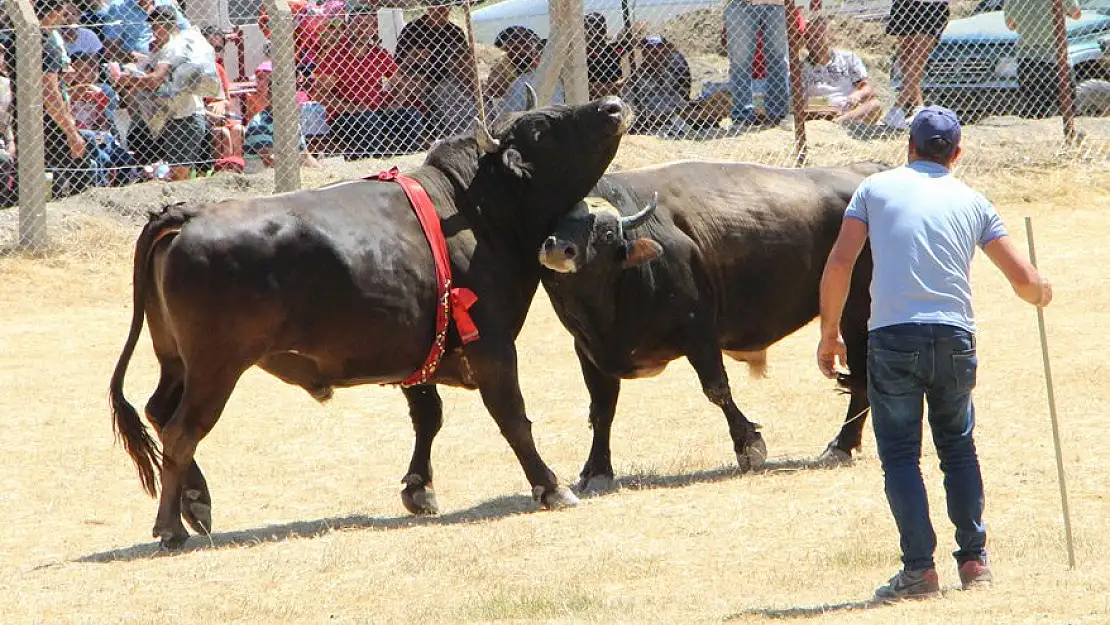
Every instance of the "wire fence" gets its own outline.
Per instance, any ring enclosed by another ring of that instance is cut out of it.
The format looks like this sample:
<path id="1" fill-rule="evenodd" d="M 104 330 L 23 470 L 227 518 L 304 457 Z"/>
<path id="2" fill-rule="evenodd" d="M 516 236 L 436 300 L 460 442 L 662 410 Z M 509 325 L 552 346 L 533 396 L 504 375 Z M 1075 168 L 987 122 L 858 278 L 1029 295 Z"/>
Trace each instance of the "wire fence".
<path id="1" fill-rule="evenodd" d="M 798 0 L 508 0 L 480 5 L 437 3 L 425 6 L 346 0 L 6 0 L 0 33 L 0 244 L 34 250 L 47 246 L 48 202 L 96 187 L 161 184 L 229 172 L 248 175 L 273 167 L 278 192 L 300 187 L 300 168 L 419 153 L 444 137 L 472 132 L 477 116 L 496 122 L 529 106 L 619 95 L 637 111 L 631 134 L 669 143 L 669 154 L 789 165 L 857 158 L 904 159 L 906 128 L 923 105 L 938 104 L 958 111 L 972 147 L 962 166 L 992 170 L 1049 153 L 1073 166 L 1105 167 L 1110 138 L 1110 0 Z"/>

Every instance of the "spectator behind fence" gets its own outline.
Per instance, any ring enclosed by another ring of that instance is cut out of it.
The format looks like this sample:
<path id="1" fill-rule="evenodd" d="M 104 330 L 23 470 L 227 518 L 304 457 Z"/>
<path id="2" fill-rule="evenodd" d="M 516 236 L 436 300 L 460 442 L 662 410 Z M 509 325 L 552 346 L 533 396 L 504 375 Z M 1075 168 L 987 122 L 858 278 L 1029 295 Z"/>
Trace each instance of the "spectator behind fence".
<path id="1" fill-rule="evenodd" d="M 219 82 L 215 67 L 215 52 L 197 28 L 179 30 L 174 9 L 160 5 L 148 17 L 154 37 L 154 53 L 146 67 L 147 71 L 136 75 L 120 75 L 116 66 L 115 80 L 122 86 L 137 90 L 135 95 L 143 118 L 156 143 L 157 156 L 169 165 L 172 181 L 186 180 L 193 172 L 211 163 L 210 125 L 207 120 L 203 98 L 219 94 Z"/>
<path id="2" fill-rule="evenodd" d="M 45 158 L 45 167 L 55 175 L 52 190 L 56 197 L 81 192 L 92 183 L 92 172 L 94 168 L 91 152 L 87 148 L 85 139 L 80 132 L 69 107 L 66 85 L 63 77 L 66 61 L 63 41 L 58 31 L 75 13 L 73 5 L 67 0 L 35 0 L 36 13 L 43 27 L 42 48 L 43 131 Z"/>
<path id="3" fill-rule="evenodd" d="M 153 41 L 153 33 L 147 17 L 155 7 L 169 7 L 173 10 L 178 29 L 184 31 L 191 26 L 176 0 L 107 0 L 106 6 L 97 14 L 103 23 L 102 42 L 108 50 L 107 54 L 108 58 L 123 63 L 127 63 L 144 61 L 151 53 L 151 45 Z"/>
<path id="4" fill-rule="evenodd" d="M 222 57 L 226 44 L 226 36 L 220 27 L 213 25 L 205 25 L 200 32 L 212 47 L 215 54 L 215 65 L 221 86 L 220 93 L 216 97 L 205 98 L 205 106 L 207 119 L 212 128 L 213 154 L 215 159 L 214 167 L 215 171 L 242 171 L 245 164 L 242 157 L 242 147 L 244 128 L 239 117 L 230 110 L 231 104 L 230 98 L 231 84 L 224 66 Z"/>
<path id="5" fill-rule="evenodd" d="M 70 107 L 77 125 L 96 164 L 93 181 L 96 186 L 108 186 L 138 179 L 139 171 L 135 160 L 118 141 L 113 114 L 120 100 L 111 86 L 101 80 L 100 55 L 80 53 L 70 57 L 72 71 L 69 82 Z"/>
<path id="6" fill-rule="evenodd" d="M 512 83 L 523 73 L 530 70 L 532 61 L 531 51 L 533 47 L 538 47 L 539 37 L 533 30 L 521 25 L 514 25 L 501 30 L 496 37 L 493 45 L 504 53 L 490 69 L 483 91 L 483 96 L 487 101 L 496 100 L 504 97 Z"/>
<path id="7" fill-rule="evenodd" d="M 543 43 L 534 32 L 526 29 L 513 35 L 515 62 L 517 68 L 522 70 L 509 86 L 504 96 L 499 100 L 490 101 L 488 114 L 490 118 L 495 120 L 503 114 L 526 110 L 528 103 L 527 86 L 535 87 L 537 80 L 536 70 L 540 61 Z M 557 78 L 551 104 L 563 104 L 565 100 L 562 78 Z"/>
<path id="8" fill-rule="evenodd" d="M 584 26 L 586 49 L 587 77 L 589 88 L 589 98 L 594 99 L 608 95 L 618 95 L 625 81 L 621 64 L 623 57 L 631 51 L 631 42 L 635 40 L 633 30 L 640 33 L 640 36 L 647 35 L 642 24 L 637 24 L 635 29 L 623 30 L 614 42 L 609 41 L 607 33 L 607 21 L 601 13 L 593 12 L 584 17 Z"/>
<path id="9" fill-rule="evenodd" d="M 762 122 L 777 124 L 785 119 L 790 98 L 790 86 L 788 80 L 786 14 L 783 0 L 726 0 L 724 15 L 726 30 L 727 53 L 729 60 L 729 83 L 732 96 L 731 117 L 734 127 L 741 129 L 756 126 Z M 761 120 L 757 117 L 752 88 L 752 76 L 757 36 L 762 33 L 762 47 L 766 73 L 764 95 L 765 119 Z"/>
<path id="10" fill-rule="evenodd" d="M 405 66 L 407 57 L 414 52 L 425 50 L 427 61 L 410 65 L 426 82 L 426 91 L 422 99 L 427 115 L 428 133 L 436 138 L 466 133 L 472 130 L 473 121 L 477 113 L 475 98 L 477 92 L 471 52 L 464 29 L 449 21 L 451 6 L 444 0 L 432 0 L 425 14 L 404 26 L 399 34 L 396 49 L 396 62 Z"/>
<path id="11" fill-rule="evenodd" d="M 258 157 L 264 166 L 273 167 L 274 123 L 271 105 L 270 79 L 272 72 L 272 65 L 270 61 L 265 61 L 258 66 L 255 71 L 256 83 L 256 94 L 261 110 L 248 122 L 244 140 L 244 154 L 248 157 Z M 307 150 L 307 145 L 303 134 L 299 134 L 299 149 L 302 154 L 302 165 L 309 167 L 319 167 L 319 163 Z"/>
<path id="12" fill-rule="evenodd" d="M 1017 47 L 1018 78 L 1025 116 L 1040 118 L 1061 114 L 1059 74 L 1055 51 L 1052 17 L 1053 0 L 1006 0 L 1003 9 L 1007 26 L 1011 30 L 1016 31 L 1019 36 Z M 1065 16 L 1075 20 L 1081 19 L 1081 10 L 1075 0 L 1062 0 Z M 1074 99 L 1075 83 L 1073 74 L 1070 88 Z"/>
<path id="13" fill-rule="evenodd" d="M 807 53 L 803 76 L 809 118 L 830 120 L 840 123 L 877 123 L 882 117 L 882 107 L 873 89 L 868 83 L 868 72 L 860 57 L 852 51 L 830 48 L 827 36 L 827 20 L 818 16 L 808 24 L 804 36 Z"/>
<path id="14" fill-rule="evenodd" d="M 6 42 L 0 42 L 0 208 L 9 207 L 15 204 L 17 200 L 15 194 L 15 172 L 14 161 L 16 154 L 14 134 L 11 125 L 11 107 L 13 100 L 12 86 L 8 70 L 10 52 Z"/>
<path id="15" fill-rule="evenodd" d="M 67 55 L 72 58 L 75 55 L 99 55 L 104 49 L 102 42 L 95 32 L 91 29 L 74 25 L 61 29 L 60 28 Z M 72 19 L 77 19 L 75 14 Z"/>
<path id="16" fill-rule="evenodd" d="M 686 59 L 674 45 L 659 35 L 649 35 L 640 41 L 641 61 L 624 86 L 622 98 L 631 105 L 637 114 L 631 132 L 638 134 L 650 134 L 658 131 L 674 121 L 676 115 L 689 104 L 692 82 L 691 73 Z"/>
<path id="17" fill-rule="evenodd" d="M 949 0 L 893 0 L 886 28 L 886 34 L 898 37 L 897 59 L 902 75 L 902 85 L 894 104 L 882 121 L 888 126 L 900 129 L 907 129 L 912 121 L 913 112 L 924 105 L 920 83 L 923 77 L 925 64 L 946 27 L 950 14 Z"/>
<path id="18" fill-rule="evenodd" d="M 398 72 L 397 65 L 387 51 L 379 45 L 376 12 L 369 5 L 360 5 L 351 9 L 347 19 L 347 29 L 343 41 L 332 48 L 317 67 L 316 92 L 319 100 L 328 112 L 331 131 L 338 146 L 346 158 L 352 159 L 417 151 L 423 147 L 423 117 L 415 110 L 393 108 L 385 82 Z"/>

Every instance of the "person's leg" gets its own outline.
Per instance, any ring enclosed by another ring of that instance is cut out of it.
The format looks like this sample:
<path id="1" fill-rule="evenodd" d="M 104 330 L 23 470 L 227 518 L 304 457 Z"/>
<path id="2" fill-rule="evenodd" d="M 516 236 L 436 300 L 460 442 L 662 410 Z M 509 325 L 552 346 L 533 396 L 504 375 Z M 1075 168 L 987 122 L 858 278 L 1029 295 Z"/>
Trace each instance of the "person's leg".
<path id="1" fill-rule="evenodd" d="M 882 116 L 882 103 L 876 98 L 871 98 L 864 101 L 852 109 L 837 117 L 835 121 L 839 123 L 868 123 L 873 124 L 878 122 Z"/>
<path id="2" fill-rule="evenodd" d="M 932 366 L 932 346 L 926 328 L 914 325 L 900 325 L 871 331 L 868 342 L 868 394 L 871 404 L 871 415 L 877 448 L 884 474 L 886 496 L 900 536 L 903 569 L 885 585 L 876 590 L 875 599 L 885 600 L 932 594 L 940 590 L 933 557 L 937 540 L 930 520 L 927 495 L 920 469 L 924 382 Z"/>
<path id="3" fill-rule="evenodd" d="M 756 47 L 756 20 L 751 6 L 742 0 L 728 0 L 724 10 L 724 19 L 726 27 L 726 36 L 727 54 L 729 61 L 729 83 L 732 99 L 730 116 L 734 124 L 752 124 L 755 120 L 751 73 Z"/>
<path id="4" fill-rule="evenodd" d="M 761 5 L 757 7 L 763 36 L 763 51 L 766 67 L 765 96 L 766 116 L 772 122 L 778 122 L 786 118 L 791 94 L 789 79 L 788 60 L 788 49 L 785 7 L 776 5 Z"/>
<path id="5" fill-rule="evenodd" d="M 938 326 L 935 377 L 926 395 L 929 407 L 929 422 L 944 478 L 948 515 L 955 528 L 955 538 L 959 549 L 953 553 L 965 583 L 990 582 L 990 571 L 987 567 L 986 532 L 983 520 L 984 496 L 982 477 L 974 440 L 975 411 L 972 396 L 977 377 L 977 360 L 974 336 L 965 330 L 950 326 Z M 975 575 L 966 575 L 964 565 L 974 561 Z"/>

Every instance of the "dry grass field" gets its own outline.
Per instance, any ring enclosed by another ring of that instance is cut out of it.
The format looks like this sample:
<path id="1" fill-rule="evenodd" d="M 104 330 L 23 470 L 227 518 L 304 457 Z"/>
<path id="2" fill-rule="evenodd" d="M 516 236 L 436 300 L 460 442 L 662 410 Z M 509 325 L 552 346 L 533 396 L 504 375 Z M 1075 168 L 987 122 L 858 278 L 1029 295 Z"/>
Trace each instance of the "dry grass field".
<path id="1" fill-rule="evenodd" d="M 1078 570 L 1067 570 L 1035 311 L 1019 301 L 981 253 L 974 266 L 981 359 L 978 438 L 987 491 L 987 522 L 997 582 L 988 592 L 959 592 L 936 455 L 927 443 L 923 459 L 940 546 L 937 555 L 946 592 L 942 599 L 879 607 L 866 605 L 872 590 L 897 569 L 897 536 L 887 508 L 869 425 L 858 462 L 838 469 L 805 468 L 837 430 L 846 404 L 815 367 L 816 326 L 811 325 L 772 348 L 769 380 L 750 381 L 743 366 L 727 363 L 738 400 L 751 419 L 762 423 L 772 459 L 766 471 L 737 476 L 723 416 L 703 398 L 689 364 L 678 360 L 659 378 L 625 383 L 614 431 L 614 461 L 622 488 L 562 512 L 536 512 L 520 467 L 475 393 L 444 389 L 446 423 L 433 453 L 441 516 L 416 519 L 405 514 L 398 497 L 413 438 L 400 391 L 372 386 L 343 390 L 325 407 L 256 369 L 247 373 L 198 455 L 213 491 L 215 534 L 191 538 L 184 554 L 160 555 L 150 535 L 157 503 L 143 495 L 129 458 L 113 439 L 107 403 L 108 379 L 126 334 L 131 311 L 131 246 L 137 230 L 109 217 L 183 196 L 259 193 L 262 184 L 231 176 L 161 188 L 150 185 L 57 203 L 52 218 L 59 247 L 44 258 L 0 257 L 0 520 L 0 622 L 9 623 L 398 623 L 516 622 L 599 623 L 801 622 L 842 623 L 1110 623 L 1110 516 L 1110 453 L 1107 268 L 1110 264 L 1110 174 L 1068 164 L 1049 149 L 1016 155 L 1001 148 L 992 162 L 978 154 L 961 173 L 996 202 L 1016 241 L 1025 246 L 1024 215 L 1034 218 L 1040 264 L 1056 285 L 1056 300 L 1046 312 L 1079 560 Z M 569 338 L 540 292 L 519 343 L 523 390 L 540 452 L 564 481 L 573 480 L 588 452 L 587 399 Z M 704 150 L 720 157 L 724 144 L 692 145 L 629 137 L 615 166 L 629 167 Z M 145 333 L 125 386 L 132 403 L 142 406 L 156 382 L 156 367 Z M 846 160 L 833 133 L 813 124 L 827 160 Z M 900 145 L 883 144 L 872 154 L 899 163 Z M 968 130 L 969 148 L 989 140 Z M 323 178 L 374 169 L 364 164 Z M 736 158 L 763 160 L 757 148 Z"/>

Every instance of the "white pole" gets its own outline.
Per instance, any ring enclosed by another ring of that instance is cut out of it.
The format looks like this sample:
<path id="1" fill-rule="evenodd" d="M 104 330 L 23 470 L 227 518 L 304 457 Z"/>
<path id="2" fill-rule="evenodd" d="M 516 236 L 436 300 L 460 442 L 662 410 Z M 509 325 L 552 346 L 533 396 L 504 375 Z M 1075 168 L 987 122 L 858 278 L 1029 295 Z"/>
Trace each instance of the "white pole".
<path id="1" fill-rule="evenodd" d="M 1056 460 L 1061 501 L 1064 520 L 1065 536 L 1068 555 L 1069 569 L 1075 569 L 1075 560 L 1073 538 L 1071 526 L 1064 469 L 1058 423 L 1050 366 L 1043 309 L 1038 306 L 1037 311 L 1047 392 Z M 1037 267 L 1031 218 L 1027 216 L 1025 220 L 1030 259 L 1033 266 Z"/>

